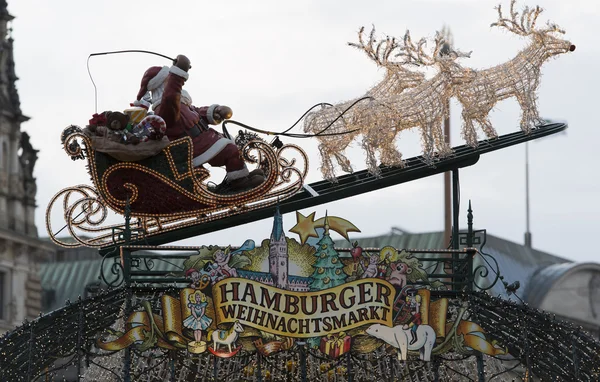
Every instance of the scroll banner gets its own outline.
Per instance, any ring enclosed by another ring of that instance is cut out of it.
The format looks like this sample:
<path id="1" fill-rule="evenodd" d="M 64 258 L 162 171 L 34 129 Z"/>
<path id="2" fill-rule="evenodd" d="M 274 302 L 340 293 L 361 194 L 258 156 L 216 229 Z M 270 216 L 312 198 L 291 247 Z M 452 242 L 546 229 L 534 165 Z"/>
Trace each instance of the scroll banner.
<path id="1" fill-rule="evenodd" d="M 111 351 L 116 351 L 121 350 L 133 344 L 139 345 L 143 348 L 149 348 L 155 346 L 171 350 L 176 349 L 185 349 L 187 345 L 194 338 L 188 338 L 183 334 L 182 317 L 190 316 L 191 312 L 187 304 L 182 304 L 181 301 L 188 301 L 189 295 L 194 293 L 195 289 L 190 288 L 181 289 L 179 298 L 167 295 L 161 297 L 162 316 L 152 313 L 150 305 L 147 302 L 143 304 L 145 310 L 132 313 L 128 318 L 125 324 L 125 333 L 120 332 L 114 333 L 119 337 L 115 340 L 107 342 L 97 341 L 98 347 L 104 350 Z"/>
<path id="2" fill-rule="evenodd" d="M 485 336 L 484 330 L 478 324 L 468 321 L 461 321 L 458 326 L 456 331 L 457 335 L 462 335 L 464 340 L 464 346 L 471 348 L 484 354 L 495 356 L 496 355 L 503 355 L 508 353 L 507 348 L 502 348 L 496 345 L 495 342 L 488 342 Z"/>
<path id="3" fill-rule="evenodd" d="M 392 307 L 395 290 L 393 286 L 384 280 L 367 278 L 347 283 L 334 288 L 313 292 L 297 292 L 280 289 L 250 280 L 239 278 L 228 278 L 215 284 L 212 289 L 215 317 L 217 324 L 238 322 L 243 325 L 281 336 L 299 338 L 319 337 L 348 330 L 370 324 L 378 323 L 392 327 Z"/>

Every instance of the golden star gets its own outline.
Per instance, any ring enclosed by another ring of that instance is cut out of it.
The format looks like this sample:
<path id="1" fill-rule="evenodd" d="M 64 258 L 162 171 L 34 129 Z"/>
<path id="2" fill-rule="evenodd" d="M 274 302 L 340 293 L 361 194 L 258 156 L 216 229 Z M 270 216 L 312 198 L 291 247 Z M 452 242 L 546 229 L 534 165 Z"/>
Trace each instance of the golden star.
<path id="1" fill-rule="evenodd" d="M 301 244 L 303 244 L 307 241 L 309 237 L 313 237 L 317 238 L 319 237 L 315 229 L 316 228 L 314 222 L 315 212 L 307 216 L 303 216 L 300 212 L 296 211 L 297 224 L 292 228 L 288 231 L 295 233 L 299 235 Z"/>

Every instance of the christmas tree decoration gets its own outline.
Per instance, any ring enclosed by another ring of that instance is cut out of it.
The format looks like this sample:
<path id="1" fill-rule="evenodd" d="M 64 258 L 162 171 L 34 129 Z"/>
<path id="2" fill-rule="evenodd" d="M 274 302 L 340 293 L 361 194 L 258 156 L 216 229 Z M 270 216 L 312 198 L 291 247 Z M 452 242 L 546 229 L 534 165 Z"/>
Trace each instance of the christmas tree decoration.
<path id="1" fill-rule="evenodd" d="M 310 286 L 310 291 L 319 291 L 324 289 L 333 288 L 343 284 L 348 276 L 343 270 L 344 264 L 340 261 L 339 254 L 334 247 L 334 243 L 330 236 L 329 229 L 330 229 L 327 214 L 324 220 L 324 232 L 322 238 L 317 242 L 316 246 L 317 250 L 315 254 L 316 260 L 313 266 L 315 270 L 311 276 L 312 280 Z"/>

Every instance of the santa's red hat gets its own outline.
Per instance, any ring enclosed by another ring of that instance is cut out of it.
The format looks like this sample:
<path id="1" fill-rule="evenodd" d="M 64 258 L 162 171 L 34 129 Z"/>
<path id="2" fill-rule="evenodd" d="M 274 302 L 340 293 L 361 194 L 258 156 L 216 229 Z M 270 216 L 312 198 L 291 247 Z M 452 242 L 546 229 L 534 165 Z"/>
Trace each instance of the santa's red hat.
<path id="1" fill-rule="evenodd" d="M 188 79 L 188 73 L 175 66 L 170 67 L 166 66 L 152 66 L 144 74 L 142 78 L 139 91 L 135 102 L 130 105 L 135 106 L 140 106 L 148 109 L 151 104 L 157 103 L 149 93 L 154 91 L 162 87 L 170 72 Z"/>

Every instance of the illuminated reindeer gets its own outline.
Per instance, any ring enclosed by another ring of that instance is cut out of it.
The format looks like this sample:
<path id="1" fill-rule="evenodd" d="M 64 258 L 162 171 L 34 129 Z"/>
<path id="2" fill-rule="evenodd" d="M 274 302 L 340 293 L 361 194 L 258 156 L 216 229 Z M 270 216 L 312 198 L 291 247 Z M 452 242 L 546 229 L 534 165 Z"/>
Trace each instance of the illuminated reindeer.
<path id="1" fill-rule="evenodd" d="M 448 155 L 453 151 L 445 140 L 441 125 L 448 112 L 447 107 L 448 100 L 455 95 L 457 86 L 469 83 L 477 76 L 475 71 L 461 66 L 455 61 L 461 57 L 470 57 L 470 53 L 463 53 L 453 49 L 445 42 L 440 33 L 436 34 L 433 54 L 429 55 L 424 52 L 426 40 L 422 38 L 415 46 L 407 30 L 404 40 L 402 51 L 398 56 L 403 58 L 401 63 L 436 67 L 438 71 L 432 78 L 423 82 L 418 86 L 399 94 L 378 99 L 371 111 L 380 120 L 386 124 L 367 130 L 363 145 L 367 155 L 367 165 L 370 172 L 376 175 L 379 171 L 374 151 L 379 150 L 381 154 L 381 163 L 385 165 L 403 166 L 400 152 L 396 149 L 395 138 L 401 131 L 417 127 L 421 130 L 423 153 L 425 160 L 431 164 L 435 152 L 440 158 Z"/>
<path id="2" fill-rule="evenodd" d="M 305 120 L 304 131 L 308 133 L 319 133 L 328 126 L 332 124 L 324 133 L 329 134 L 357 130 L 353 133 L 318 137 L 320 154 L 322 162 L 321 169 L 324 178 L 336 183 L 332 157 L 336 159 L 343 171 L 351 173 L 353 170 L 349 160 L 343 153 L 348 146 L 359 134 L 363 134 L 375 120 L 371 114 L 370 101 L 366 100 L 358 101 L 362 98 L 369 97 L 373 99 L 401 93 L 406 89 L 417 86 L 424 81 L 425 74 L 409 70 L 402 65 L 391 61 L 390 57 L 399 46 L 395 38 L 388 37 L 378 42 L 374 37 L 375 29 L 370 32 L 368 43 L 363 40 L 364 27 L 362 27 L 358 34 L 359 43 L 349 43 L 349 45 L 363 50 L 378 66 L 387 69 L 384 78 L 367 92 L 364 96 L 348 101 L 308 114 Z M 347 112 L 341 115 L 347 108 Z"/>
<path id="3" fill-rule="evenodd" d="M 557 38 L 553 34 L 565 34 L 557 25 L 549 23 L 543 28 L 536 28 L 537 19 L 543 9 L 538 6 L 532 9 L 525 7 L 521 15 L 514 11 L 515 0 L 511 0 L 510 9 L 510 19 L 503 17 L 501 6 L 496 7 L 499 19 L 492 26 L 502 27 L 513 33 L 523 36 L 529 36 L 531 40 L 530 44 L 513 59 L 503 64 L 484 70 L 479 70 L 475 80 L 457 88 L 457 97 L 463 106 L 462 116 L 463 120 L 462 135 L 468 145 L 477 146 L 477 135 L 474 124 L 474 120 L 480 125 L 488 138 L 494 138 L 498 135 L 489 120 L 488 114 L 497 102 L 512 97 L 516 98 L 522 110 L 520 125 L 522 131 L 528 134 L 535 124 L 541 122 L 536 103 L 536 91 L 539 85 L 540 77 L 540 68 L 545 61 L 557 55 L 575 50 L 575 46 L 569 41 Z"/>

